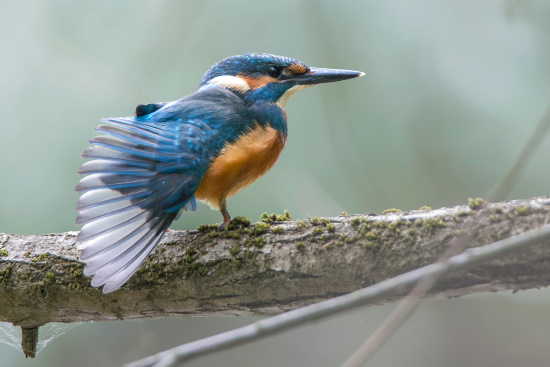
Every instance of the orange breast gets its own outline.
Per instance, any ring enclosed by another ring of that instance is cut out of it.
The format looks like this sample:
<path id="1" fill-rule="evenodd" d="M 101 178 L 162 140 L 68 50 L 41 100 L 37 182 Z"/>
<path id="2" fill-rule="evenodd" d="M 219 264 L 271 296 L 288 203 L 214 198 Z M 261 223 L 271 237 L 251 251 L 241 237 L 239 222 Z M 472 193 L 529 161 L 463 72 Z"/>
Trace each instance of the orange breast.
<path id="1" fill-rule="evenodd" d="M 265 128 L 258 125 L 252 130 L 241 136 L 238 140 L 224 148 L 221 154 L 214 159 L 201 181 L 195 193 L 196 198 L 209 204 L 212 208 L 219 209 L 224 203 L 226 198 L 231 196 L 257 179 L 270 169 L 277 160 L 284 146 L 285 140 L 284 136 L 274 129 L 270 127 Z"/>

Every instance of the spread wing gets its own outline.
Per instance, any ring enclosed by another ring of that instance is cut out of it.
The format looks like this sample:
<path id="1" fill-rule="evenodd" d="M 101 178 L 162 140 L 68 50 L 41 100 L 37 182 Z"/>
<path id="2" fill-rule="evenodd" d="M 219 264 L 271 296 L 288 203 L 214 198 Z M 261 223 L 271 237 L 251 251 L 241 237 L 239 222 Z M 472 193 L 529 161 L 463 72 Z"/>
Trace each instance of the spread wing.
<path id="1" fill-rule="evenodd" d="M 80 174 L 89 174 L 80 181 L 75 190 L 83 193 L 77 204 L 78 215 L 77 224 L 83 225 L 77 239 L 84 247 L 80 258 L 87 263 L 84 272 L 88 276 L 93 275 L 92 286 L 103 286 L 104 293 L 114 291 L 127 281 L 159 241 L 168 227 L 182 209 L 195 210 L 197 205 L 193 194 L 206 170 L 210 161 L 211 154 L 206 150 L 209 145 L 203 143 L 213 139 L 218 133 L 201 120 L 152 122 L 129 117 L 101 120 L 106 124 L 96 127 L 97 131 L 104 134 L 89 141 L 93 146 L 84 151 L 83 157 L 93 159 L 83 164 L 79 171 Z"/>

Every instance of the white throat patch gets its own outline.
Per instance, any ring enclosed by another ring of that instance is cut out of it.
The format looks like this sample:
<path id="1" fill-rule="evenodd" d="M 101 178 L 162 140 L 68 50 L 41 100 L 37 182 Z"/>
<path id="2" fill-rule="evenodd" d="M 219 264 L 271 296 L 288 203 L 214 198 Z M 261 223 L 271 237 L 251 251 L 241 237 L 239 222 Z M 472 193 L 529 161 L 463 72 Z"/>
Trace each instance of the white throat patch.
<path id="1" fill-rule="evenodd" d="M 277 104 L 284 108 L 285 107 L 288 100 L 292 95 L 301 90 L 305 89 L 314 85 L 315 84 L 311 85 L 296 85 L 287 90 L 282 96 L 278 99 Z"/>

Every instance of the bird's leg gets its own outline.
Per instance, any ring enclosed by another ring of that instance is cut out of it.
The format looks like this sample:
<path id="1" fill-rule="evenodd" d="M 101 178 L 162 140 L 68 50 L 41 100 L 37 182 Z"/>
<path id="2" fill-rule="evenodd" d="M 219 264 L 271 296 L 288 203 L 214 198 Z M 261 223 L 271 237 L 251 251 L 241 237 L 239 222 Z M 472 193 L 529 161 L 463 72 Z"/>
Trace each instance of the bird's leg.
<path id="1" fill-rule="evenodd" d="M 224 228 L 230 223 L 231 219 L 230 214 L 229 214 L 227 209 L 225 200 L 224 200 L 221 206 L 220 211 L 222 215 L 224 220 L 223 221 L 218 227 L 220 230 Z"/>

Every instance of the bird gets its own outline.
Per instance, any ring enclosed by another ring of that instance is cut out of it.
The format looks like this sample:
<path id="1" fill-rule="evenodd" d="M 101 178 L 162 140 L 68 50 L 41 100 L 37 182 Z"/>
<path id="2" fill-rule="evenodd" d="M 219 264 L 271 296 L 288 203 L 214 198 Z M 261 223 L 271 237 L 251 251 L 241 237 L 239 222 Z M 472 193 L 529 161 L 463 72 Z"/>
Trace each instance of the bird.
<path id="1" fill-rule="evenodd" d="M 77 204 L 77 224 L 82 226 L 76 240 L 82 250 L 79 259 L 85 263 L 84 274 L 91 277 L 91 287 L 103 287 L 103 293 L 113 292 L 126 283 L 159 242 L 170 225 L 184 211 L 196 211 L 198 199 L 221 212 L 223 219 L 220 228 L 227 226 L 232 220 L 227 208 L 226 200 L 267 172 L 278 159 L 287 138 L 287 119 L 285 106 L 290 96 L 303 89 L 323 83 L 340 81 L 365 75 L 358 71 L 309 67 L 296 59 L 264 53 L 250 53 L 228 57 L 213 65 L 203 76 L 195 92 L 174 101 L 138 105 L 132 117 L 104 118 L 95 130 L 100 133 L 89 141 L 91 146 L 84 150 L 82 157 L 89 160 L 80 167 L 78 173 L 84 176 L 74 189 L 81 194 Z"/>

